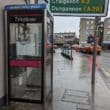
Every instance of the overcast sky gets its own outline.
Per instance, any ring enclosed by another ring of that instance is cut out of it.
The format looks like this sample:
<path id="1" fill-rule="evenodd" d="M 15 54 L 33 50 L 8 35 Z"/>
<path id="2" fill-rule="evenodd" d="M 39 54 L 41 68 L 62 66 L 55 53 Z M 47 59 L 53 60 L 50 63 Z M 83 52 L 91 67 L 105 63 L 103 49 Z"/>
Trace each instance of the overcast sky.
<path id="1" fill-rule="evenodd" d="M 64 32 L 76 32 L 76 35 L 79 36 L 79 28 L 80 18 L 78 17 L 54 17 L 54 31 L 55 33 Z M 109 2 L 108 16 L 106 17 L 110 17 L 110 4 Z"/>

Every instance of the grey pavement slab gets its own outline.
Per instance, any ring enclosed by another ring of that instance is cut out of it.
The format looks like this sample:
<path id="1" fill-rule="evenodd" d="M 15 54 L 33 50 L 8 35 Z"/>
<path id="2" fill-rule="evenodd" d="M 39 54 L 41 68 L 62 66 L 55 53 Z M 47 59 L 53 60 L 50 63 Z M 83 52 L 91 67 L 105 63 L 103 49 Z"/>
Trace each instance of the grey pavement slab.
<path id="1" fill-rule="evenodd" d="M 82 104 L 78 104 L 76 109 L 79 110 L 90 110 L 91 106 L 89 105 Z"/>
<path id="2" fill-rule="evenodd" d="M 89 95 L 88 92 L 84 91 L 76 90 L 66 89 L 64 94 L 67 95 L 74 96 L 83 97 L 87 97 L 87 99 Z"/>
<path id="3" fill-rule="evenodd" d="M 89 104 L 90 100 L 89 102 L 89 94 L 88 93 L 83 91 L 75 90 L 66 89 L 62 98 L 62 101 L 74 103 L 81 104 Z"/>
<path id="4" fill-rule="evenodd" d="M 20 103 L 16 102 L 18 103 L 15 102 L 13 103 L 11 103 L 10 106 L 4 107 L 1 109 L 0 110 L 42 110 L 42 106 L 40 104 L 36 104 L 26 103 Z"/>
<path id="5" fill-rule="evenodd" d="M 54 101 L 53 108 L 53 110 L 76 110 L 77 104 L 73 103 L 69 103 L 60 101 Z"/>
<path id="6" fill-rule="evenodd" d="M 89 104 L 89 102 L 88 98 L 80 97 L 76 96 L 72 96 L 64 95 L 62 99 L 62 101 L 73 103 L 78 103 L 85 104 Z"/>
<path id="7" fill-rule="evenodd" d="M 95 83 L 96 81 L 94 88 L 91 87 L 91 67 L 92 62 L 91 57 L 90 55 L 84 56 L 86 55 L 80 55 L 80 53 L 76 53 L 76 52 L 73 53 L 74 57 L 74 59 L 72 62 L 68 60 L 61 56 L 60 52 L 61 52 L 59 48 L 54 55 L 54 62 L 53 85 L 53 96 L 52 103 L 47 110 L 89 110 L 89 106 L 90 108 L 90 110 L 110 110 L 110 90 L 105 83 L 101 75 L 100 76 L 100 72 L 96 67 L 96 72 L 95 77 L 96 75 Z M 28 104 L 30 103 L 22 104 L 24 103 L 19 104 L 15 103 L 17 104 L 12 104 L 12 108 L 11 110 L 42 110 L 41 106 L 40 106 L 36 104 Z M 92 108 L 92 99 L 94 99 L 93 104 L 94 105 Z M 8 108 L 6 109 L 3 110 L 10 110 L 8 106 Z M 2 110 L 1 108 L 0 110 Z"/>

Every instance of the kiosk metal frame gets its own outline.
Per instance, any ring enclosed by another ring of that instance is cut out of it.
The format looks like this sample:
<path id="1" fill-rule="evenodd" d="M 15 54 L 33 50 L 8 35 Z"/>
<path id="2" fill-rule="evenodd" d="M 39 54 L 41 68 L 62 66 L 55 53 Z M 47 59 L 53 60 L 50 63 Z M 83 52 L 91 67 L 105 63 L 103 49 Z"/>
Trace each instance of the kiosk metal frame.
<path id="1" fill-rule="evenodd" d="M 6 66 L 5 73 L 5 87 L 7 103 L 11 101 L 27 102 L 34 103 L 39 103 L 41 104 L 46 102 L 51 95 L 52 91 L 53 79 L 53 50 L 52 46 L 53 44 L 53 18 L 49 11 L 47 9 L 46 4 L 41 4 L 33 5 L 35 4 L 32 4 L 28 5 L 11 5 L 5 6 L 5 47 L 6 51 L 5 52 L 5 68 Z M 37 98 L 36 93 L 37 92 L 39 87 L 40 87 L 40 98 Z M 38 74 L 40 78 L 40 81 L 35 81 Z M 40 84 L 36 85 L 37 82 Z M 37 24 L 38 22 L 38 26 L 37 28 Z"/>

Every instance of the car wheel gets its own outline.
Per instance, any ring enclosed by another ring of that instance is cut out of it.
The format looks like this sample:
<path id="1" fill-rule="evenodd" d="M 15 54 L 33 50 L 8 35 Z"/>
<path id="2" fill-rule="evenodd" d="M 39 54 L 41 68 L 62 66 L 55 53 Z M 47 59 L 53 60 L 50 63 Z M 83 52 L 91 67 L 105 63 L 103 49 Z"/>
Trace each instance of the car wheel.
<path id="1" fill-rule="evenodd" d="M 100 52 L 98 52 L 98 55 L 100 55 Z"/>
<path id="2" fill-rule="evenodd" d="M 91 54 L 91 52 L 89 51 L 86 52 L 89 54 Z"/>

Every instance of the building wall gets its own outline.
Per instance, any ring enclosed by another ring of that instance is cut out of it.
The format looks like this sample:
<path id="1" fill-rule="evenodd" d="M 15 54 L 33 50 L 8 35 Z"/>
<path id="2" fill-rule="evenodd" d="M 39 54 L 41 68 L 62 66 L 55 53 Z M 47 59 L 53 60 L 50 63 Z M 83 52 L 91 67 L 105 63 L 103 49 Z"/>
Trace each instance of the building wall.
<path id="1" fill-rule="evenodd" d="M 104 23 L 104 34 L 103 43 L 108 44 L 110 44 L 110 16 L 109 18 L 105 18 Z"/>
<path id="2" fill-rule="evenodd" d="M 4 93 L 4 68 L 5 70 L 4 63 L 4 29 L 3 31 L 4 27 L 3 12 L 4 7 L 5 5 L 14 4 L 25 4 L 25 1 L 23 0 L 1 0 L 0 3 L 0 107 L 3 103 L 5 94 Z"/>
<path id="3" fill-rule="evenodd" d="M 32 0 L 29 2 L 34 3 L 38 2 L 39 4 L 42 3 L 46 3 L 46 1 L 48 2 L 48 0 L 36 0 Z"/>
<path id="4" fill-rule="evenodd" d="M 87 39 L 89 35 L 94 35 L 94 31 L 95 23 L 94 19 L 85 18 L 81 18 L 80 21 L 80 31 L 79 29 L 80 33 L 79 31 L 80 35 L 80 43 L 82 44 L 83 43 L 87 43 Z"/>
<path id="5" fill-rule="evenodd" d="M 63 38 L 63 39 L 65 43 L 69 41 L 73 41 L 72 42 L 75 40 L 76 36 L 75 32 L 71 33 L 72 32 L 68 33 L 55 33 L 54 36 L 58 36 L 55 38 L 59 39 L 60 37 Z"/>

